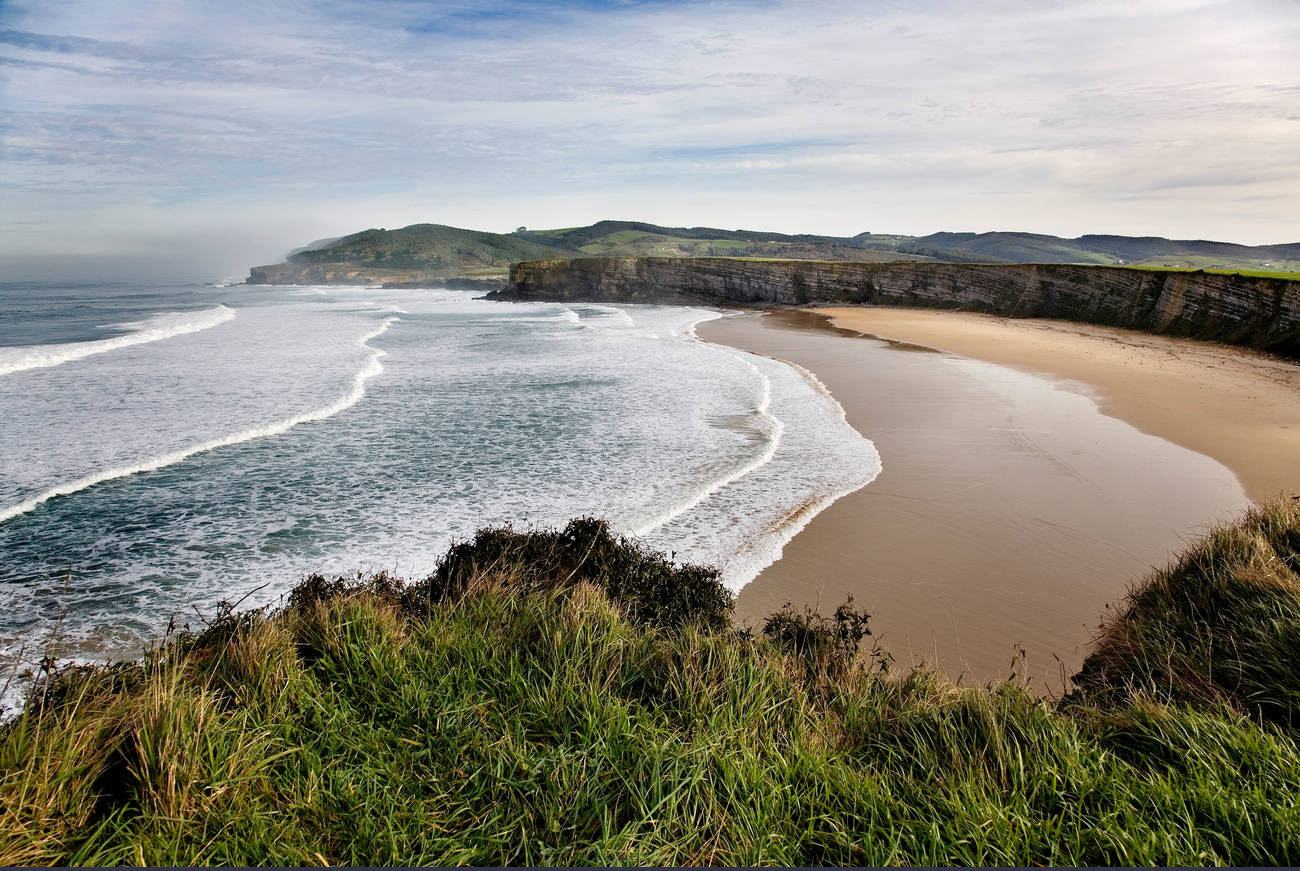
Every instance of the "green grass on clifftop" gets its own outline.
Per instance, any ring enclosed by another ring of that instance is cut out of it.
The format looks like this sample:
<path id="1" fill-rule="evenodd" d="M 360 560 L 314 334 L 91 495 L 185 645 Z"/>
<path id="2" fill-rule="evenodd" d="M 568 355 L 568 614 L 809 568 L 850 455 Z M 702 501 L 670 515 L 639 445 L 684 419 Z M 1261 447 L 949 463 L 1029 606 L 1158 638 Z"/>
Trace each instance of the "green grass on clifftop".
<path id="1" fill-rule="evenodd" d="M 586 519 L 555 533 L 486 532 L 452 550 L 431 578 L 407 586 L 388 577 L 306 580 L 277 613 L 224 614 L 199 636 L 173 638 L 143 664 L 59 672 L 0 734 L 0 864 L 363 865 L 1005 864 L 1295 864 L 1300 861 L 1300 754 L 1296 744 L 1299 508 L 1290 502 L 1255 511 L 1137 589 L 1127 610 L 1110 624 L 1074 698 L 1043 701 L 1016 683 L 960 689 L 929 673 L 887 674 L 887 658 L 867 648 L 865 615 L 848 606 L 829 619 L 787 609 L 759 633 L 740 633 L 726 621 L 731 602 L 711 569 L 675 567 Z"/>
<path id="2" fill-rule="evenodd" d="M 1300 281 L 1300 272 L 1293 269 L 1229 268 L 1217 268 L 1209 267 L 1203 268 L 1187 266 L 1162 266 L 1143 264 L 1133 264 L 1124 268 L 1163 272 L 1196 272 L 1200 271 L 1215 274 L 1239 275 L 1251 277 L 1284 279 L 1294 281 Z"/>

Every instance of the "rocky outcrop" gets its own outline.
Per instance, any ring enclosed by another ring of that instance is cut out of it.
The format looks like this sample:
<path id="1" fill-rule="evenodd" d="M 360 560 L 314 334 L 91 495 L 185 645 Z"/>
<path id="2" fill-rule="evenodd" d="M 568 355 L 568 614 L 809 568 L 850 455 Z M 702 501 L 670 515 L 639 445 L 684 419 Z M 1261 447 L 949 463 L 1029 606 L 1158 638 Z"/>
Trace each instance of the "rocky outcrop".
<path id="1" fill-rule="evenodd" d="M 1255 347 L 1292 357 L 1300 357 L 1300 282 L 1277 278 L 1075 265 L 987 265 L 907 262 L 889 263 L 748 260 L 717 258 L 588 258 L 521 262 L 512 267 L 509 286 L 488 296 L 494 299 L 677 303 L 751 307 L 839 304 L 865 304 L 954 309 L 1017 317 L 1057 318 Z"/>

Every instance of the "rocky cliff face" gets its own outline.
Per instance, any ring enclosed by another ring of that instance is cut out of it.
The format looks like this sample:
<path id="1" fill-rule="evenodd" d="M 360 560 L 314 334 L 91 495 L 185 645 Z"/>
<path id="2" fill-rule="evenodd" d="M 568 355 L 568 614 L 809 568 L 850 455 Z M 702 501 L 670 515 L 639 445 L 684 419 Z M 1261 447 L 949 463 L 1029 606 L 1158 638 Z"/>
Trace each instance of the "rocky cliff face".
<path id="1" fill-rule="evenodd" d="M 940 263 L 886 263 L 742 260 L 719 258 L 590 258 L 523 262 L 512 267 L 509 286 L 488 296 L 495 299 L 678 303 L 752 307 L 827 304 L 864 304 L 956 309 L 1016 317 L 1043 317 L 1065 319 L 1249 346 L 1300 358 L 1300 281 L 1195 272 L 1172 272 L 1076 265 L 983 265 Z"/>

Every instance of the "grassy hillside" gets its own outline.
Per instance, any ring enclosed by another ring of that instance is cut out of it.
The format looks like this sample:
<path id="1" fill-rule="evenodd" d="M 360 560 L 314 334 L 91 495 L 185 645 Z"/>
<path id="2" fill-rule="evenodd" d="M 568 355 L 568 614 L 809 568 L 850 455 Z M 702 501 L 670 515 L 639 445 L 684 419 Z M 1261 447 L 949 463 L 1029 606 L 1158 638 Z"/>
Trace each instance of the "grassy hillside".
<path id="1" fill-rule="evenodd" d="M 296 265 L 343 263 L 395 269 L 421 269 L 459 275 L 491 268 L 501 270 L 520 260 L 573 256 L 573 249 L 545 245 L 508 235 L 474 231 L 434 224 L 418 224 L 396 230 L 373 229 L 340 238 L 334 244 L 295 253 L 287 261 Z"/>
<path id="2" fill-rule="evenodd" d="M 563 241 L 567 245 L 578 247 L 605 240 L 613 234 L 642 233 L 662 235 L 682 239 L 727 241 L 753 243 L 770 242 L 832 242 L 854 247 L 858 237 L 835 237 L 811 235 L 791 235 L 772 232 L 748 230 L 726 230 L 708 227 L 685 228 L 681 227 L 672 228 L 641 222 L 604 220 L 590 226 L 530 232 L 525 230 L 523 235 L 544 237 Z"/>
<path id="3" fill-rule="evenodd" d="M 863 244 L 872 235 L 868 233 L 853 237 L 834 237 L 805 234 L 795 235 L 749 230 L 726 230 L 704 227 L 672 228 L 639 222 L 601 221 L 591 226 L 521 233 L 526 238 L 569 246 L 587 256 L 680 256 L 691 257 L 720 256 L 869 261 L 928 259 L 918 255 L 903 254 L 892 248 Z"/>
<path id="4" fill-rule="evenodd" d="M 901 250 L 925 254 L 948 261 L 1006 263 L 1049 262 L 1107 264 L 1116 262 L 1115 258 L 1083 249 L 1057 237 L 1025 233 L 938 233 L 904 242 L 899 246 Z"/>
<path id="5" fill-rule="evenodd" d="M 680 568 L 611 536 L 600 521 L 578 521 L 555 534 L 488 531 L 450 551 L 433 576 L 409 587 L 383 575 L 334 581 L 309 577 L 277 613 L 222 614 L 200 635 L 174 638 L 141 665 L 63 671 L 36 692 L 25 714 L 0 729 L 0 863 L 11 864 L 684 864 L 1267 865 L 1300 863 L 1300 750 L 1297 746 L 1300 508 L 1289 502 L 1253 512 L 1142 585 L 1104 633 L 1074 696 L 1058 703 L 1037 698 L 1017 681 L 963 690 L 927 673 L 889 674 L 887 657 L 868 647 L 867 616 L 847 606 L 828 619 L 788 609 L 752 635 L 728 626 L 729 599 L 710 569 Z"/>
<path id="6" fill-rule="evenodd" d="M 1300 244 L 1265 246 L 1248 246 L 1201 240 L 1172 240 L 1159 237 L 1131 237 L 1108 235 L 1086 235 L 1073 239 L 1029 233 L 991 232 L 987 233 L 938 233 L 923 237 L 900 239 L 894 246 L 896 250 L 926 255 L 935 259 L 962 262 L 1021 263 L 1073 263 L 1185 268 L 1240 272 L 1244 270 L 1271 274 L 1300 271 Z"/>
<path id="7" fill-rule="evenodd" d="M 923 237 L 867 233 L 840 237 L 701 227 L 675 228 L 630 221 L 601 221 L 589 226 L 497 234 L 433 224 L 420 224 L 396 230 L 373 229 L 332 240 L 320 240 L 293 252 L 283 264 L 253 268 L 250 280 L 255 283 L 420 283 L 455 277 L 503 277 L 510 264 L 524 260 L 583 257 L 731 257 L 875 262 L 907 260 L 995 263 L 1081 263 L 1275 273 L 1300 271 L 1300 244 L 1252 247 L 1208 241 L 1177 241 L 1155 237 L 1087 236 L 1071 239 L 1028 233 L 938 233 Z"/>
<path id="8" fill-rule="evenodd" d="M 1086 249 L 1108 254 L 1129 262 L 1138 262 L 1160 257 L 1182 256 L 1224 260 L 1249 260 L 1295 262 L 1300 260 L 1300 243 L 1263 246 L 1249 246 L 1205 240 L 1171 240 L 1158 237 L 1130 237 L 1107 235 L 1084 235 L 1073 241 Z"/>
<path id="9" fill-rule="evenodd" d="M 396 230 L 374 229 L 333 240 L 320 240 L 291 253 L 283 264 L 253 268 L 250 281 L 277 283 L 357 282 L 418 283 L 457 277 L 503 276 L 511 263 L 526 260 L 596 256 L 760 256 L 805 259 L 856 260 L 914 260 L 927 258 L 861 244 L 861 239 L 698 228 L 668 228 L 636 222 L 603 221 L 589 227 L 497 234 L 433 224 L 420 224 Z"/>

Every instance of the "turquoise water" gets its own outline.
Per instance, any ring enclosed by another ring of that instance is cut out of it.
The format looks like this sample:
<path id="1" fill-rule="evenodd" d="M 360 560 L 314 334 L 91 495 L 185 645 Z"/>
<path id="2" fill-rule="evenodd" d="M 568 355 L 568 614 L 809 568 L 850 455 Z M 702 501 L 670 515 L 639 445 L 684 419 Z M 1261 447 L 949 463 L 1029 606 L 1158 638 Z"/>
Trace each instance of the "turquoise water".
<path id="1" fill-rule="evenodd" d="M 305 573 L 387 569 L 412 578 L 427 573 L 450 542 L 488 524 L 554 525 L 578 514 L 593 513 L 683 560 L 717 564 L 737 590 L 780 554 L 781 546 L 822 506 L 871 480 L 881 469 L 874 447 L 845 423 L 840 409 L 810 374 L 781 362 L 698 341 L 692 326 L 721 314 L 701 308 L 495 303 L 440 289 L 74 286 L 2 284 L 0 296 L 0 650 L 8 662 L 38 660 L 48 649 L 63 658 L 94 659 L 135 654 L 171 620 L 194 622 L 220 599 L 273 604 Z"/>

